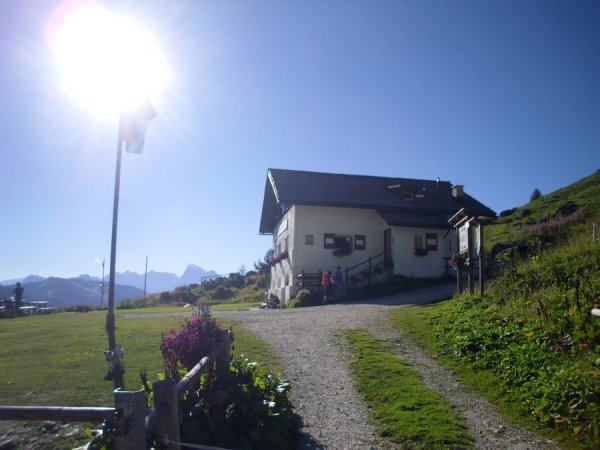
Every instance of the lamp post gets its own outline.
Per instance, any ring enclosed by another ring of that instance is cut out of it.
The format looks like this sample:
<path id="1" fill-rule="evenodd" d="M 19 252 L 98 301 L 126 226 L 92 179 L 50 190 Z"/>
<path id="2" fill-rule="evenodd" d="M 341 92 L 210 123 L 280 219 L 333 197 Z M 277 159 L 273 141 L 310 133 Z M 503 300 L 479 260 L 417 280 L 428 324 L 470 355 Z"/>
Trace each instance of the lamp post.
<path id="1" fill-rule="evenodd" d="M 123 350 L 117 345 L 115 335 L 115 277 L 118 215 L 121 163 L 123 144 L 127 152 L 142 153 L 146 125 L 156 114 L 148 99 L 144 100 L 144 95 L 156 92 L 166 77 L 165 62 L 152 36 L 127 17 L 117 17 L 99 2 L 72 2 L 68 5 L 59 5 L 53 13 L 48 33 L 48 40 L 60 64 L 65 86 L 75 99 L 94 108 L 100 114 L 110 111 L 111 116 L 117 104 L 122 106 L 119 123 L 112 228 L 108 298 L 108 311 L 106 321 L 109 349 L 104 353 L 109 366 L 107 377 L 113 379 L 117 388 L 123 385 L 121 361 Z"/>
<path id="2" fill-rule="evenodd" d="M 111 249 L 109 275 L 108 308 L 106 323 L 106 329 L 108 336 L 109 351 L 105 353 L 108 362 L 112 364 L 112 369 L 109 369 L 109 378 L 111 374 L 114 381 L 115 388 L 119 388 L 123 386 L 121 358 L 116 355 L 117 347 L 115 333 L 115 316 L 114 312 L 115 302 L 115 284 L 116 254 L 118 222 L 118 214 L 119 200 L 123 134 L 123 121 L 121 115 L 119 123 L 116 168 L 114 191 L 114 196 L 112 226 Z"/>
<path id="3" fill-rule="evenodd" d="M 109 349 L 104 355 L 111 366 L 108 376 L 114 380 L 115 388 L 119 388 L 123 386 L 122 374 L 123 370 L 121 362 L 124 351 L 116 344 L 115 329 L 115 288 L 116 256 L 120 183 L 123 142 L 126 142 L 126 151 L 134 153 L 142 153 L 146 129 L 150 121 L 157 115 L 151 103 L 147 97 L 139 105 L 128 111 L 122 111 L 120 116 L 118 138 L 114 194 L 110 265 L 108 303 L 108 309 L 106 321 Z"/>

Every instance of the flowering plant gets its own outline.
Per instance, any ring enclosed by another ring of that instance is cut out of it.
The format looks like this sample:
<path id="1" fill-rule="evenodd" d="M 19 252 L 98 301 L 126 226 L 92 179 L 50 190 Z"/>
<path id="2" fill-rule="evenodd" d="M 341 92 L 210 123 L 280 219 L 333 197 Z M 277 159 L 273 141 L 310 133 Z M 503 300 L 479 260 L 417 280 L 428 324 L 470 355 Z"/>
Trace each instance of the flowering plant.
<path id="1" fill-rule="evenodd" d="M 536 236 L 544 238 L 550 238 L 559 234 L 569 226 L 583 221 L 589 216 L 588 212 L 583 208 L 579 208 L 574 212 L 567 216 L 555 218 L 551 218 L 533 225 L 523 225 L 519 233 L 520 236 L 525 237 L 534 237 Z"/>
<path id="2" fill-rule="evenodd" d="M 288 258 L 288 251 L 285 251 L 272 258 L 269 262 L 270 265 L 273 266 L 278 263 Z"/>
<path id="3" fill-rule="evenodd" d="M 162 335 L 162 342 L 160 347 L 163 357 L 166 376 L 177 381 L 181 379 L 179 364 L 183 365 L 187 371 L 191 370 L 203 357 L 209 355 L 215 347 L 217 339 L 217 334 L 220 329 L 220 324 L 208 314 L 201 315 L 190 320 L 186 319 L 180 326 L 179 332 L 173 328 L 169 329 L 166 336 Z"/>
<path id="4" fill-rule="evenodd" d="M 448 262 L 449 265 L 455 268 L 463 268 L 465 264 L 465 258 L 463 255 L 455 254 Z"/>

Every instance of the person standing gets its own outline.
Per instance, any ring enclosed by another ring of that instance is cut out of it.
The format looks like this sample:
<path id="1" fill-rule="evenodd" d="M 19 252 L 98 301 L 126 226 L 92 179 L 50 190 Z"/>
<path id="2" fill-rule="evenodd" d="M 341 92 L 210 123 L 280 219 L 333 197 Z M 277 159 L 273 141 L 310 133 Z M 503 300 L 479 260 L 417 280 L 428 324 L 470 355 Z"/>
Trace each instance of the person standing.
<path id="1" fill-rule="evenodd" d="M 323 304 L 327 304 L 327 299 L 331 289 L 331 272 L 329 271 L 324 273 L 322 278 L 323 298 Z"/>
<path id="2" fill-rule="evenodd" d="M 26 290 L 22 286 L 20 282 L 17 282 L 14 290 L 13 293 L 15 300 L 15 308 L 17 315 L 20 315 L 20 307 L 22 306 L 23 298 L 23 292 Z"/>

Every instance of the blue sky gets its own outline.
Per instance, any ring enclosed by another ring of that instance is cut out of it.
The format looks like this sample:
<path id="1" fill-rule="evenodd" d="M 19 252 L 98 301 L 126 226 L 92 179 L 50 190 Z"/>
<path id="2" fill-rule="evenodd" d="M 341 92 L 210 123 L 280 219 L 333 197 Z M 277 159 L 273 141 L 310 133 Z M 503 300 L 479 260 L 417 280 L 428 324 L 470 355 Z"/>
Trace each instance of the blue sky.
<path id="1" fill-rule="evenodd" d="M 116 13 L 129 15 L 153 33 L 164 52 L 171 76 L 163 94 L 153 100 L 158 114 L 148 130 L 143 155 L 123 154 L 117 269 L 143 272 L 146 255 L 150 270 L 180 273 L 191 263 L 226 274 L 263 257 L 272 239 L 257 235 L 266 174 L 268 167 L 371 175 L 450 180 L 498 212 L 525 203 L 536 186 L 544 194 L 600 170 L 600 1 L 270 1 L 136 1 L 104 3 Z M 75 103 L 61 88 L 55 60 L 43 35 L 56 1 L 4 1 L 0 3 L 0 251 L 0 280 L 35 274 L 68 277 L 85 273 L 100 276 L 102 258 L 109 260 L 118 117 L 102 118 Z"/>

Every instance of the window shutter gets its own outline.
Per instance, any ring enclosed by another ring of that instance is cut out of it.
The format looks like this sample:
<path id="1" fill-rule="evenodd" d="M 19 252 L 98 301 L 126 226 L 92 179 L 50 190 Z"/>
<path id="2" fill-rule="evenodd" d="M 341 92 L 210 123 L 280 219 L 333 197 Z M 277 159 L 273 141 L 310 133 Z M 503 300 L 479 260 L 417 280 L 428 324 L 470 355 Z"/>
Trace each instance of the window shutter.
<path id="1" fill-rule="evenodd" d="M 426 249 L 429 251 L 437 251 L 438 247 L 438 238 L 437 234 L 433 233 L 427 233 L 426 236 Z"/>
<path id="2" fill-rule="evenodd" d="M 327 249 L 334 249 L 335 247 L 335 234 L 331 233 L 325 233 L 324 236 L 324 248 Z"/>
<path id="3" fill-rule="evenodd" d="M 355 250 L 366 250 L 366 236 L 357 234 L 356 236 L 355 234 L 355 240 L 354 244 Z"/>

